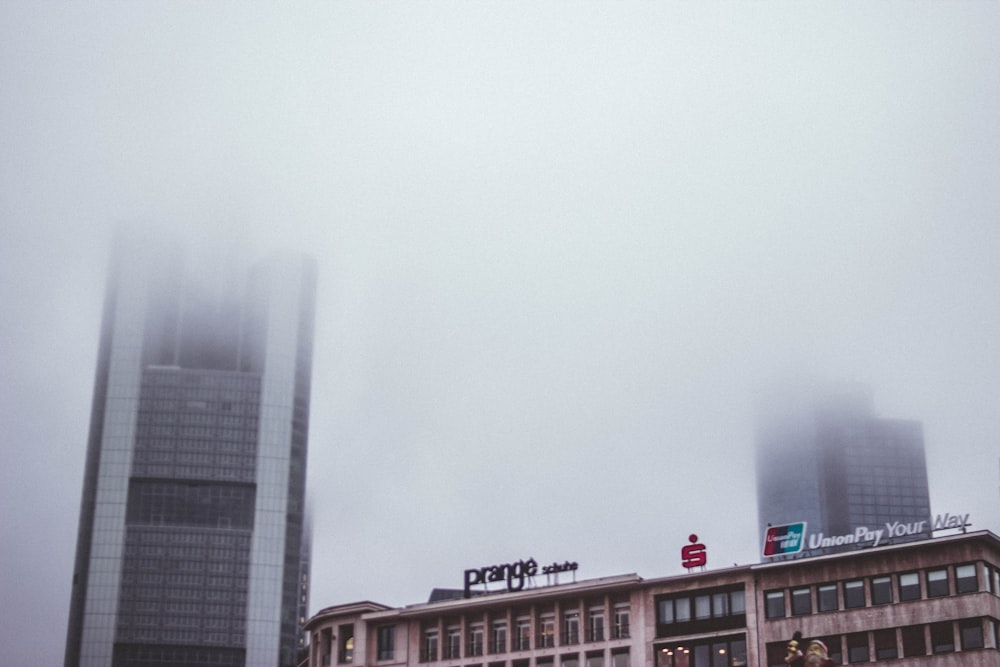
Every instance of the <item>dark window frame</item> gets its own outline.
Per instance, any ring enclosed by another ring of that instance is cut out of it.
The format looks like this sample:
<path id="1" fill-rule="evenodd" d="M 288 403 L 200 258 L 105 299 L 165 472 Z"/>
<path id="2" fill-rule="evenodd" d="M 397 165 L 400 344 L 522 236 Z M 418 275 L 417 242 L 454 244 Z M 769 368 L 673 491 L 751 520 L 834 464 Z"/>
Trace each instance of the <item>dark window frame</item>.
<path id="1" fill-rule="evenodd" d="M 866 607 L 865 583 L 863 579 L 853 579 L 842 582 L 843 600 L 844 609 L 854 609 Z M 860 600 L 857 599 L 857 593 L 860 593 Z"/>
<path id="2" fill-rule="evenodd" d="M 979 568 L 977 563 L 962 563 L 954 566 L 955 589 L 955 594 L 961 594 L 978 592 L 979 588 L 978 577 L 978 572 Z M 972 576 L 959 577 L 960 568 L 969 568 L 972 567 Z"/>
<path id="3" fill-rule="evenodd" d="M 925 584 L 928 598 L 946 597 L 950 595 L 950 589 L 948 567 L 927 569 L 925 575 Z M 932 582 L 931 575 L 943 575 L 943 578 L 935 578 Z"/>

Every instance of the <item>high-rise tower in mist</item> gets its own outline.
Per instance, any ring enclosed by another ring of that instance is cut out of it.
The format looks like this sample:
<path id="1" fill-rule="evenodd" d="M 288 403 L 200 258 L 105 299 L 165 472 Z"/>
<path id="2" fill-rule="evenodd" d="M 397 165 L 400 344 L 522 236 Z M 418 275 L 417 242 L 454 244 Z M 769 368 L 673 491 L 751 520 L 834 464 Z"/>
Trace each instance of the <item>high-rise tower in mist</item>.
<path id="1" fill-rule="evenodd" d="M 296 255 L 245 266 L 213 256 L 196 260 L 176 245 L 122 235 L 115 245 L 106 292 L 86 462 L 65 660 L 66 666 L 161 667 L 202 663 L 230 667 L 275 667 L 295 664 L 308 570 L 308 541 L 304 531 L 304 500 L 316 268 L 310 260 Z"/>
<path id="2" fill-rule="evenodd" d="M 759 534 L 763 540 L 767 527 L 805 522 L 810 535 L 838 536 L 852 534 L 860 527 L 884 528 L 886 523 L 922 528 L 902 537 L 883 536 L 881 543 L 900 542 L 930 537 L 932 525 L 922 427 L 918 421 L 879 418 L 874 416 L 872 398 L 866 386 L 842 385 L 818 390 L 798 388 L 774 392 L 762 401 L 757 439 L 756 463 Z M 854 543 L 827 548 L 826 552 L 858 548 Z"/>

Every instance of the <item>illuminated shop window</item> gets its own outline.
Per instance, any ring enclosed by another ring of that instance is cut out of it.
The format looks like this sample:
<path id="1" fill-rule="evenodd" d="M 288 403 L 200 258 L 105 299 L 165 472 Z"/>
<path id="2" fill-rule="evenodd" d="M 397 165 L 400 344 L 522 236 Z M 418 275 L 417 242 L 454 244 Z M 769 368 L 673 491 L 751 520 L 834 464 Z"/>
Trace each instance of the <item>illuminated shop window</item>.
<path id="1" fill-rule="evenodd" d="M 656 667 L 747 667 L 746 641 L 741 635 L 709 639 L 693 640 L 689 642 L 676 642 L 656 646 Z"/>

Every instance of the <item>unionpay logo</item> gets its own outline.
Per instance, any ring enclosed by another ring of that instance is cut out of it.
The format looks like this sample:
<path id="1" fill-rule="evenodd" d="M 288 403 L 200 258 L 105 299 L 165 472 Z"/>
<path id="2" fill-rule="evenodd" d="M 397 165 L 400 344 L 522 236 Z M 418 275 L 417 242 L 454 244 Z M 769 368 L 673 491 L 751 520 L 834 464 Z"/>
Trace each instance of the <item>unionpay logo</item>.
<path id="1" fill-rule="evenodd" d="M 797 523 L 768 527 L 765 537 L 763 556 L 768 557 L 797 553 L 803 549 L 805 535 L 806 521 Z"/>

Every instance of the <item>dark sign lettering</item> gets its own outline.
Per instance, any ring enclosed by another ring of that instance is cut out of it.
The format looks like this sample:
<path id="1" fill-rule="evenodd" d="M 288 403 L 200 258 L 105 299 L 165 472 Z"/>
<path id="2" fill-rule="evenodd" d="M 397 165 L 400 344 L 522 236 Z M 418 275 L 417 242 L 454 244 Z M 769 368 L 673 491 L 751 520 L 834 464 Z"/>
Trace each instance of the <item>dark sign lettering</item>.
<path id="1" fill-rule="evenodd" d="M 472 586 L 500 581 L 506 581 L 506 587 L 508 591 L 518 591 L 524 588 L 525 578 L 535 576 L 538 571 L 538 564 L 532 557 L 526 561 L 520 560 L 514 563 L 487 566 L 476 569 L 467 569 L 464 573 L 464 594 L 466 598 L 470 597 Z"/>

